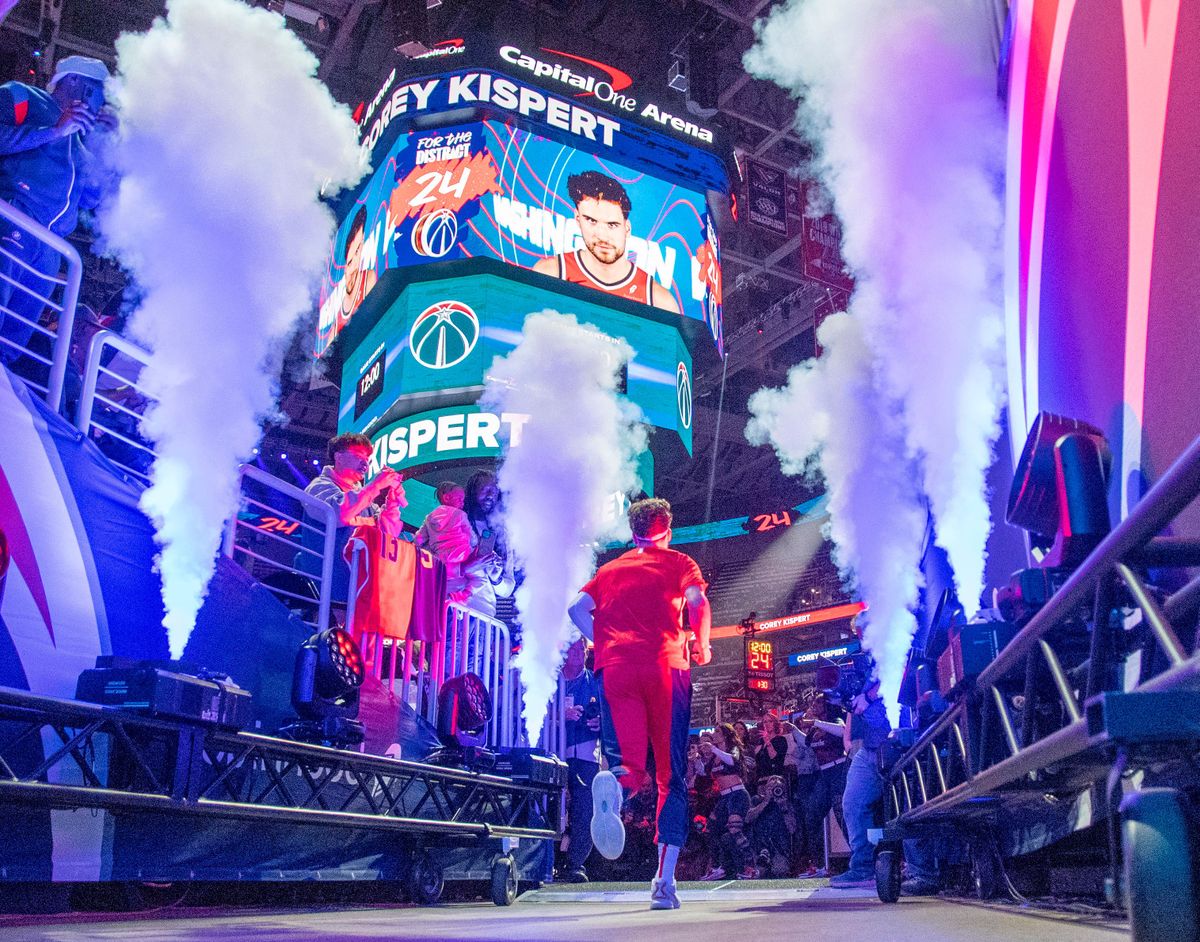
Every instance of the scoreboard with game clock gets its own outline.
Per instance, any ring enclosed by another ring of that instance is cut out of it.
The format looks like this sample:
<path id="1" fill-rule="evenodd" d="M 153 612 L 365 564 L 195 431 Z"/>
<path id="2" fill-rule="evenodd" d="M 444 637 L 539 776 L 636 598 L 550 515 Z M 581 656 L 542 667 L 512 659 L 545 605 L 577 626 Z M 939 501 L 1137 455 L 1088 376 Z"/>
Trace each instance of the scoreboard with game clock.
<path id="1" fill-rule="evenodd" d="M 745 644 L 745 673 L 747 690 L 757 693 L 769 693 L 775 691 L 775 655 L 772 641 L 748 638 Z"/>

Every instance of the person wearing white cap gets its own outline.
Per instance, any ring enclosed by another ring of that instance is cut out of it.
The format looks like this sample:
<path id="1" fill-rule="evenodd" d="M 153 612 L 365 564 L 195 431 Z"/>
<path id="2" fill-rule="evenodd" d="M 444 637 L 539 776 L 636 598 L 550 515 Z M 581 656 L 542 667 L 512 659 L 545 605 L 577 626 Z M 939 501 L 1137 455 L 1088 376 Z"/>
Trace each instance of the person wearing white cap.
<path id="1" fill-rule="evenodd" d="M 79 210 L 95 207 L 101 193 L 88 171 L 93 156 L 89 148 L 95 133 L 110 130 L 116 126 L 115 114 L 105 106 L 104 86 L 110 72 L 102 61 L 84 56 L 68 56 L 60 61 L 45 91 L 19 82 L 0 84 L 0 197 L 58 235 L 66 237 L 76 229 Z M 40 275 L 56 275 L 61 264 L 60 255 L 17 225 L 0 221 L 0 309 L 0 340 L 0 362 L 12 363 L 20 357 L 44 309 L 43 299 L 54 285 Z"/>

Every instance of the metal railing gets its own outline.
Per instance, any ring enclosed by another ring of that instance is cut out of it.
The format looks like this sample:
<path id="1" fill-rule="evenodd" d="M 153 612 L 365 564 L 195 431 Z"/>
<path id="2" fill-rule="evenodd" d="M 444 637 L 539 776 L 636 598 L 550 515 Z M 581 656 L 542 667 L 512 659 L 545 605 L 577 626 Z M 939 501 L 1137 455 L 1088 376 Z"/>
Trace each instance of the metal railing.
<path id="1" fill-rule="evenodd" d="M 5 322 L 10 319 L 30 329 L 30 336 L 22 343 L 0 334 L 0 349 L 19 351 L 20 355 L 39 365 L 35 370 L 39 378 L 31 378 L 26 370 L 21 377 L 26 384 L 42 395 L 49 406 L 56 411 L 61 407 L 71 338 L 82 276 L 82 263 L 78 253 L 68 242 L 5 201 L 0 200 L 0 217 L 22 230 L 31 239 L 56 252 L 65 264 L 65 273 L 60 262 L 54 274 L 45 274 L 11 251 L 0 240 L 0 256 L 5 260 L 0 270 L 6 301 L 0 304 L 0 314 Z M 32 347 L 29 341 L 38 336 L 48 338 L 49 355 Z M 20 298 L 22 306 L 29 304 L 24 314 L 13 309 L 13 298 Z M 47 312 L 53 312 L 54 328 L 42 323 Z M 50 286 L 44 291 L 24 282 L 28 280 Z M 44 383 L 40 378 L 42 373 L 47 374 Z M 35 307 L 37 316 L 30 316 Z"/>
<path id="2" fill-rule="evenodd" d="M 122 416 L 136 424 L 141 421 L 142 412 L 132 406 L 129 392 L 142 410 L 152 401 L 139 381 L 142 368 L 150 362 L 151 354 L 110 330 L 97 331 L 89 342 L 80 398 L 76 410 L 75 425 L 83 435 L 92 435 L 94 430 L 117 441 L 136 454 L 153 460 L 155 452 L 151 443 L 134 437 L 128 421 L 122 424 Z M 113 449 L 102 447 L 112 462 L 142 482 L 149 483 L 149 477 L 144 470 L 119 459 Z M 111 349 L 120 354 L 107 365 L 103 364 L 104 353 Z"/>
<path id="3" fill-rule="evenodd" d="M 299 612 L 304 621 L 319 631 L 329 624 L 336 532 L 338 521 L 336 509 L 298 488 L 252 465 L 242 465 L 239 476 L 240 506 L 227 525 L 223 545 L 223 553 L 246 568 L 288 607 Z M 306 545 L 303 536 L 307 532 L 323 547 L 320 551 Z"/>
<path id="4" fill-rule="evenodd" d="M 1200 565 L 1200 541 L 1157 536 L 1200 494 L 1200 442 L 1197 438 L 1121 524 L 1112 531 L 977 678 L 972 689 L 954 703 L 893 766 L 886 791 L 887 819 L 901 825 L 925 822 L 971 801 L 983 812 L 989 805 L 978 801 L 1004 792 L 1064 791 L 1094 783 L 1112 764 L 1102 735 L 1089 732 L 1084 704 L 1102 693 L 1121 690 L 1160 691 L 1200 683 L 1200 648 L 1182 643 L 1175 624 L 1194 618 L 1200 599 L 1200 577 L 1169 594 L 1157 591 L 1139 573 L 1140 567 L 1192 567 Z M 1125 683 L 1129 656 L 1140 653 L 1137 679 Z M 1130 608 L 1141 614 L 1140 622 L 1127 627 L 1123 612 Z"/>
<path id="5" fill-rule="evenodd" d="M 124 710 L 40 696 L 0 686 L 0 719 L 7 732 L 0 744 L 0 802 L 30 808 L 100 808 L 120 812 L 151 812 L 254 822 L 386 830 L 415 834 L 421 842 L 508 837 L 527 839 L 554 839 L 560 817 L 561 793 L 557 786 L 354 752 L 196 724 L 136 715 Z M 31 741 L 46 743 L 46 758 L 32 759 L 24 745 Z"/>
<path id="6" fill-rule="evenodd" d="M 526 743 L 521 714 L 522 698 L 519 672 L 512 665 L 510 633 L 505 623 L 453 602 L 446 604 L 443 638 L 435 642 L 387 638 L 383 632 L 367 632 L 359 639 L 368 670 L 390 690 L 435 726 L 438 719 L 438 695 L 444 682 L 467 671 L 479 675 L 493 698 L 493 713 L 487 729 L 486 744 L 491 748 L 506 748 Z M 555 695 L 550 700 L 541 739 L 543 747 L 559 757 L 565 753 L 564 685 L 560 677 Z M 368 548 L 361 539 L 350 542 L 350 587 L 359 585 L 359 571 Z M 346 625 L 353 625 L 356 601 L 353 587 L 348 597 Z"/>

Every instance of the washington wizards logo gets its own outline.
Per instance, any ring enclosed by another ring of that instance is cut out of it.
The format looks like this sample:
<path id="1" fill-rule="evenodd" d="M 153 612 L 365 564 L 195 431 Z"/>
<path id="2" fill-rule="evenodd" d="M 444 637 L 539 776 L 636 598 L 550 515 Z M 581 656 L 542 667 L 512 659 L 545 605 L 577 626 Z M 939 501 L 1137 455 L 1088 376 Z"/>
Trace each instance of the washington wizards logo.
<path id="1" fill-rule="evenodd" d="M 415 252 L 420 255 L 432 258 L 442 258 L 457 244 L 458 232 L 458 223 L 455 214 L 447 209 L 439 209 L 418 219 L 412 230 L 412 245 Z"/>
<path id="2" fill-rule="evenodd" d="M 681 425 L 683 429 L 690 429 L 692 421 L 692 393 L 691 382 L 687 367 L 683 362 L 679 362 L 677 368 L 677 405 Z"/>
<path id="3" fill-rule="evenodd" d="M 479 320 L 474 311 L 467 305 L 459 301 L 445 300 L 431 305 L 418 315 L 411 328 L 409 338 L 409 348 L 414 359 L 423 366 L 437 370 L 449 368 L 463 361 L 473 350 L 479 338 Z"/>

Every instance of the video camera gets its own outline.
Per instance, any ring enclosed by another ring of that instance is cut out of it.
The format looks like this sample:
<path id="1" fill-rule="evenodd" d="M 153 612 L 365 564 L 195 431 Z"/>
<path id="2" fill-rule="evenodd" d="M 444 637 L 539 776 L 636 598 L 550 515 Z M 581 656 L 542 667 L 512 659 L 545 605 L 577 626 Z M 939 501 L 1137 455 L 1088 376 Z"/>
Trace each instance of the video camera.
<path id="1" fill-rule="evenodd" d="M 871 659 L 869 654 L 856 654 L 843 661 L 823 665 L 816 671 L 816 686 L 821 689 L 827 701 L 832 705 L 847 708 L 854 698 L 863 692 L 871 673 Z"/>

